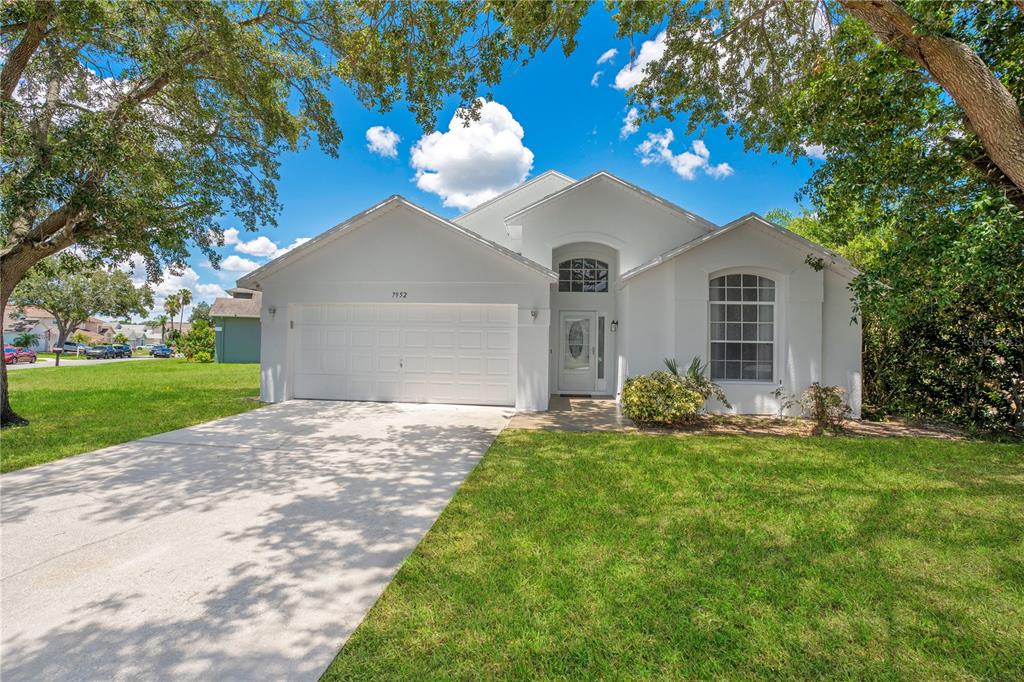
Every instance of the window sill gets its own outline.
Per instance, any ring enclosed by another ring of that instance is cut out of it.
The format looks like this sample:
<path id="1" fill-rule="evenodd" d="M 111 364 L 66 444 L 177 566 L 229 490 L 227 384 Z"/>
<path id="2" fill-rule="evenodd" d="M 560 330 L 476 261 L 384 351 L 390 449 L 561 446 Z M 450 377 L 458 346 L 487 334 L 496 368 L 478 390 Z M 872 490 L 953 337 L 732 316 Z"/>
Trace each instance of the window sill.
<path id="1" fill-rule="evenodd" d="M 738 380 L 734 379 L 730 380 L 715 380 L 711 380 L 720 385 L 741 385 L 748 386 L 752 385 L 763 386 L 777 386 L 776 382 L 772 381 L 744 380 Z"/>

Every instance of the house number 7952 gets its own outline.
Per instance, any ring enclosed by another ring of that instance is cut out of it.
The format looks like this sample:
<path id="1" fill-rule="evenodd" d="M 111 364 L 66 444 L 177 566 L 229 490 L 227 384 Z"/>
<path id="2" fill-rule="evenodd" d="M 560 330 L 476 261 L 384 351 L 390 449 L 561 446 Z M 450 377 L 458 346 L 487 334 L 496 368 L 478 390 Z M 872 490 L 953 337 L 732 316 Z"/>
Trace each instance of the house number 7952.
<path id="1" fill-rule="evenodd" d="M 405 291 L 393 291 L 392 294 L 392 298 L 400 298 L 402 299 L 407 298 L 407 292 Z"/>

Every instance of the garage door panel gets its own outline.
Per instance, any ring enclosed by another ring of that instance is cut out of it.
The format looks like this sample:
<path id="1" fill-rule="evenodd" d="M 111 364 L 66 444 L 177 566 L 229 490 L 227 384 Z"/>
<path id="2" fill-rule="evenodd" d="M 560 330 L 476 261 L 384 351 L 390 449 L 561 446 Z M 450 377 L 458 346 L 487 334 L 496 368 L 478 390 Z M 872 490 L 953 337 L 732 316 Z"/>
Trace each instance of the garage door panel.
<path id="1" fill-rule="evenodd" d="M 355 303 L 302 306 L 298 313 L 294 392 L 296 398 L 310 398 L 513 405 L 515 401 L 515 334 L 518 317 L 516 305 L 366 304 Z"/>

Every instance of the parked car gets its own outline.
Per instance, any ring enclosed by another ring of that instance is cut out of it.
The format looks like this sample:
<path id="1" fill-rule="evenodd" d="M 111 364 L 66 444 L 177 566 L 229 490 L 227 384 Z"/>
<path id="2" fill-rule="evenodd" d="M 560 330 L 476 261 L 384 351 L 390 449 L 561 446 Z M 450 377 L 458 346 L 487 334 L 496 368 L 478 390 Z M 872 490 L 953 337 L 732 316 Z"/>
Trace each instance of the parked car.
<path id="1" fill-rule="evenodd" d="M 37 355 L 33 350 L 21 347 L 8 346 L 4 345 L 4 364 L 16 364 L 20 362 L 36 363 L 37 359 Z"/>
<path id="2" fill-rule="evenodd" d="M 115 357 L 115 351 L 111 346 L 105 345 L 98 345 L 89 348 L 86 352 L 86 359 L 106 359 Z"/>
<path id="3" fill-rule="evenodd" d="M 63 346 L 63 354 L 83 354 L 88 350 L 88 346 L 84 344 L 71 341 L 66 341 Z"/>
<path id="4" fill-rule="evenodd" d="M 172 352 L 171 348 L 165 345 L 154 345 L 150 350 L 150 356 L 158 358 L 168 358 L 172 357 Z"/>
<path id="5" fill-rule="evenodd" d="M 132 349 L 130 345 L 126 344 L 114 344 L 111 346 L 114 351 L 114 357 L 128 358 L 132 357 Z"/>

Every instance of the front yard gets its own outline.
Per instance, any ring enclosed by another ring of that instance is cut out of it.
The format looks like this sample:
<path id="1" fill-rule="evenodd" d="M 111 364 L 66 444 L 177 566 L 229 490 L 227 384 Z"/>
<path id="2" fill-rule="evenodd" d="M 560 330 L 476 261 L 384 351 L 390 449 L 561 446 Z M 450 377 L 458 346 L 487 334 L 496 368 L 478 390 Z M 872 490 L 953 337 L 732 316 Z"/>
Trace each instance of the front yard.
<path id="1" fill-rule="evenodd" d="M 733 436 L 667 436 L 506 431 L 488 452 L 325 674 L 325 679 L 521 678 L 751 678 L 1024 679 L 1024 447 L 918 439 L 789 438 Z"/>
<path id="2" fill-rule="evenodd" d="M 31 421 L 28 426 L 5 429 L 0 436 L 0 471 L 7 472 L 108 446 L 234 414 L 258 407 L 258 365 L 214 364 L 192 364 L 172 359 L 141 362 L 110 363 L 87 366 L 48 367 L 8 372 L 12 404 L 17 413 Z"/>

